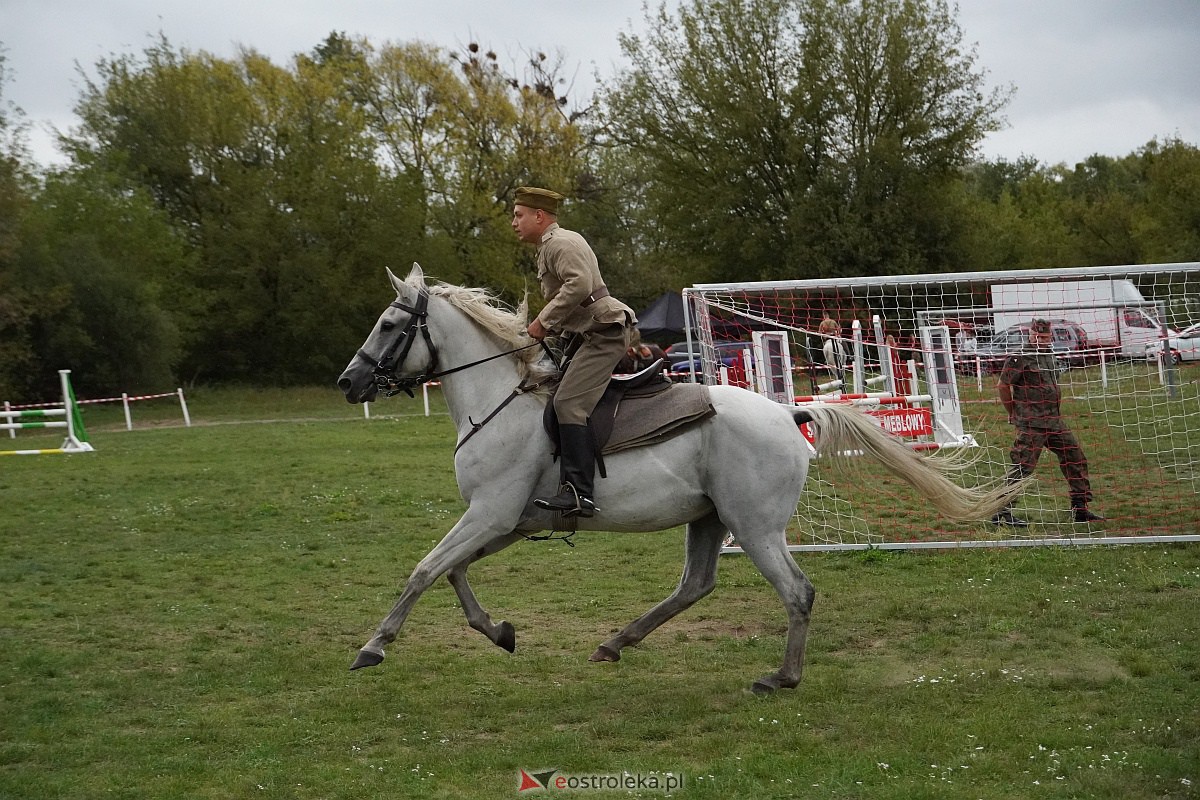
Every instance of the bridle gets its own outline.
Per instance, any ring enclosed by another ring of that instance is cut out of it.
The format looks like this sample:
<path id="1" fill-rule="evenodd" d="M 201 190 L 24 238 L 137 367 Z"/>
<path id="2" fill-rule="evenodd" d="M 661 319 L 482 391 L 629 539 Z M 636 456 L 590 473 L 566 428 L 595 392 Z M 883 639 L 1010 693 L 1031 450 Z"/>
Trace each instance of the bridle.
<path id="1" fill-rule="evenodd" d="M 429 292 L 424 288 L 419 290 L 416 306 L 410 306 L 397 299 L 388 306 L 410 313 L 408 321 L 398 337 L 389 346 L 377 361 L 360 348 L 355 356 L 372 365 L 375 385 L 379 391 L 390 397 L 402 391 L 413 397 L 413 389 L 437 377 L 438 354 L 430 336 L 427 323 Z M 416 338 L 417 330 L 423 337 L 430 355 L 425 371 L 421 375 L 401 377 L 396 375 L 396 371 L 404 362 Z"/>
<path id="2" fill-rule="evenodd" d="M 389 397 L 402 391 L 414 398 L 413 389 L 441 377 L 479 365 L 495 359 L 541 345 L 550 353 L 543 341 L 535 341 L 529 345 L 501 352 L 473 362 L 438 372 L 438 352 L 432 341 L 427 324 L 429 292 L 423 286 L 419 289 L 416 305 L 410 306 L 397 299 L 388 306 L 407 312 L 410 316 L 401 333 L 377 361 L 360 348 L 355 356 L 374 366 L 373 377 L 378 391 Z M 414 376 L 397 376 L 396 371 L 404 364 L 419 331 L 429 352 L 429 361 L 422 373 Z"/>

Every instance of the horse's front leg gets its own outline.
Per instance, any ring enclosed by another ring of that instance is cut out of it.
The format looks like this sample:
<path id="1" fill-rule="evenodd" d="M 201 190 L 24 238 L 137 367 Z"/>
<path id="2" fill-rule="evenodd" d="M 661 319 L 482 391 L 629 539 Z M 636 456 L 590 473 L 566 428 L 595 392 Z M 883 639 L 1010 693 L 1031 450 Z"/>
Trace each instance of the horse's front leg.
<path id="1" fill-rule="evenodd" d="M 464 515 L 433 549 L 414 569 L 394 607 L 379 625 L 375 635 L 360 651 L 351 669 L 374 666 L 384 661 L 384 646 L 395 640 L 413 607 L 422 594 L 439 578 L 455 565 L 468 560 L 474 552 L 481 551 L 501 537 L 512 534 L 516 517 L 506 522 L 506 516 L 492 506 L 484 513 L 473 503 Z"/>
<path id="2" fill-rule="evenodd" d="M 489 614 L 478 601 L 467 579 L 467 570 L 470 564 L 505 548 L 522 537 L 518 534 L 514 533 L 492 541 L 463 561 L 453 566 L 447 576 L 458 597 L 470 627 L 484 634 L 490 641 L 511 653 L 515 650 L 515 630 L 511 623 L 503 620 L 494 624 Z"/>

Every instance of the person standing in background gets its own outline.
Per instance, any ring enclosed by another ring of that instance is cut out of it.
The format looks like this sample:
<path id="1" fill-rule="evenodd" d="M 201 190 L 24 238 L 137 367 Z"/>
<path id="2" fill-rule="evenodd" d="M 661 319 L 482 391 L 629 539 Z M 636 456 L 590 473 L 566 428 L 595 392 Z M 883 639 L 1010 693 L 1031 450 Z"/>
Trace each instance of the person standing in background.
<path id="1" fill-rule="evenodd" d="M 635 329 L 632 336 L 632 341 L 625 354 L 618 363 L 615 372 L 619 374 L 633 374 L 649 367 L 661 359 L 665 367 L 666 355 L 662 348 L 655 344 L 642 342 L 640 338 L 640 333 Z"/>
<path id="2" fill-rule="evenodd" d="M 845 361 L 845 355 L 841 340 L 841 325 L 831 315 L 827 310 L 822 310 L 822 319 L 818 327 L 818 333 L 823 341 L 822 350 L 826 366 L 838 380 L 844 381 Z"/>
<path id="3" fill-rule="evenodd" d="M 1057 381 L 1057 362 L 1051 350 L 1051 325 L 1046 319 L 1036 319 L 1031 324 L 1029 336 L 1032 352 L 1009 355 L 996 383 L 999 398 L 1018 434 L 1010 452 L 1011 464 L 1007 477 L 1012 483 L 1033 473 L 1043 449 L 1050 449 L 1058 459 L 1060 468 L 1068 483 L 1073 522 L 1084 523 L 1105 520 L 1088 509 L 1092 496 L 1087 459 L 1077 439 L 1064 420 L 1061 411 L 1061 393 Z M 992 517 L 993 524 L 1021 527 L 1029 525 L 1026 521 L 1014 516 L 1010 506 Z"/>

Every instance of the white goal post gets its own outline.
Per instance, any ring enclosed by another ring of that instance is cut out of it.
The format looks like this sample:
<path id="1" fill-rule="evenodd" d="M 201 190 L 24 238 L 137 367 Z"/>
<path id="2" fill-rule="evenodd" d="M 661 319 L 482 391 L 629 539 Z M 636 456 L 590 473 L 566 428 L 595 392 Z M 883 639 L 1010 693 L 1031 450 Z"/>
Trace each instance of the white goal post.
<path id="1" fill-rule="evenodd" d="M 1013 508 L 1030 525 L 1022 528 L 948 522 L 917 502 L 905 484 L 862 460 L 842 469 L 816 458 L 788 536 L 792 550 L 1200 541 L 1200 262 L 1168 264 L 694 285 L 683 290 L 687 338 L 699 341 L 704 381 L 735 383 L 790 405 L 837 402 L 858 404 L 916 449 L 971 462 L 959 479 L 967 485 L 991 485 L 1006 478 L 1016 433 L 996 393 L 996 376 L 1007 355 L 1026 345 L 1029 322 L 1036 318 L 1051 320 L 1065 420 L 1081 443 L 1092 491 L 1092 509 L 1108 518 L 1105 523 L 1073 523 L 1067 482 L 1054 453 L 1042 451 L 1033 486 Z M 725 341 L 745 341 L 741 359 L 720 358 L 714 344 Z"/>

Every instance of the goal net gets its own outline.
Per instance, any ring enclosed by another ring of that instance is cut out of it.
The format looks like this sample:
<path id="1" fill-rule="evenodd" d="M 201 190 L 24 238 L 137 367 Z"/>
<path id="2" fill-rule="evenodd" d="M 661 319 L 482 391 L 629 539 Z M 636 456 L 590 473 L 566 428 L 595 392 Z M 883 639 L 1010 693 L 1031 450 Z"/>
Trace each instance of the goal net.
<path id="1" fill-rule="evenodd" d="M 1029 524 L 1021 527 L 947 522 L 921 503 L 904 483 L 862 458 L 843 468 L 817 457 L 788 534 L 792 549 L 964 546 L 1200 540 L 1200 263 L 699 285 L 683 290 L 689 339 L 698 339 L 703 371 L 696 379 L 744 386 L 785 404 L 850 403 L 863 407 L 880 425 L 932 457 L 964 459 L 969 464 L 958 479 L 965 485 L 991 485 L 1008 479 L 1018 433 L 997 395 L 997 376 L 1012 355 L 1032 352 L 1028 335 L 1033 319 L 1050 321 L 1052 358 L 1060 387 L 1062 419 L 1079 441 L 1087 463 L 1069 457 L 1063 466 L 1051 450 L 1042 450 L 1032 486 L 1013 507 L 1013 515 Z M 1075 523 L 1071 509 L 1084 477 L 1091 483 L 1091 509 L 1107 518 L 1103 523 Z"/>

